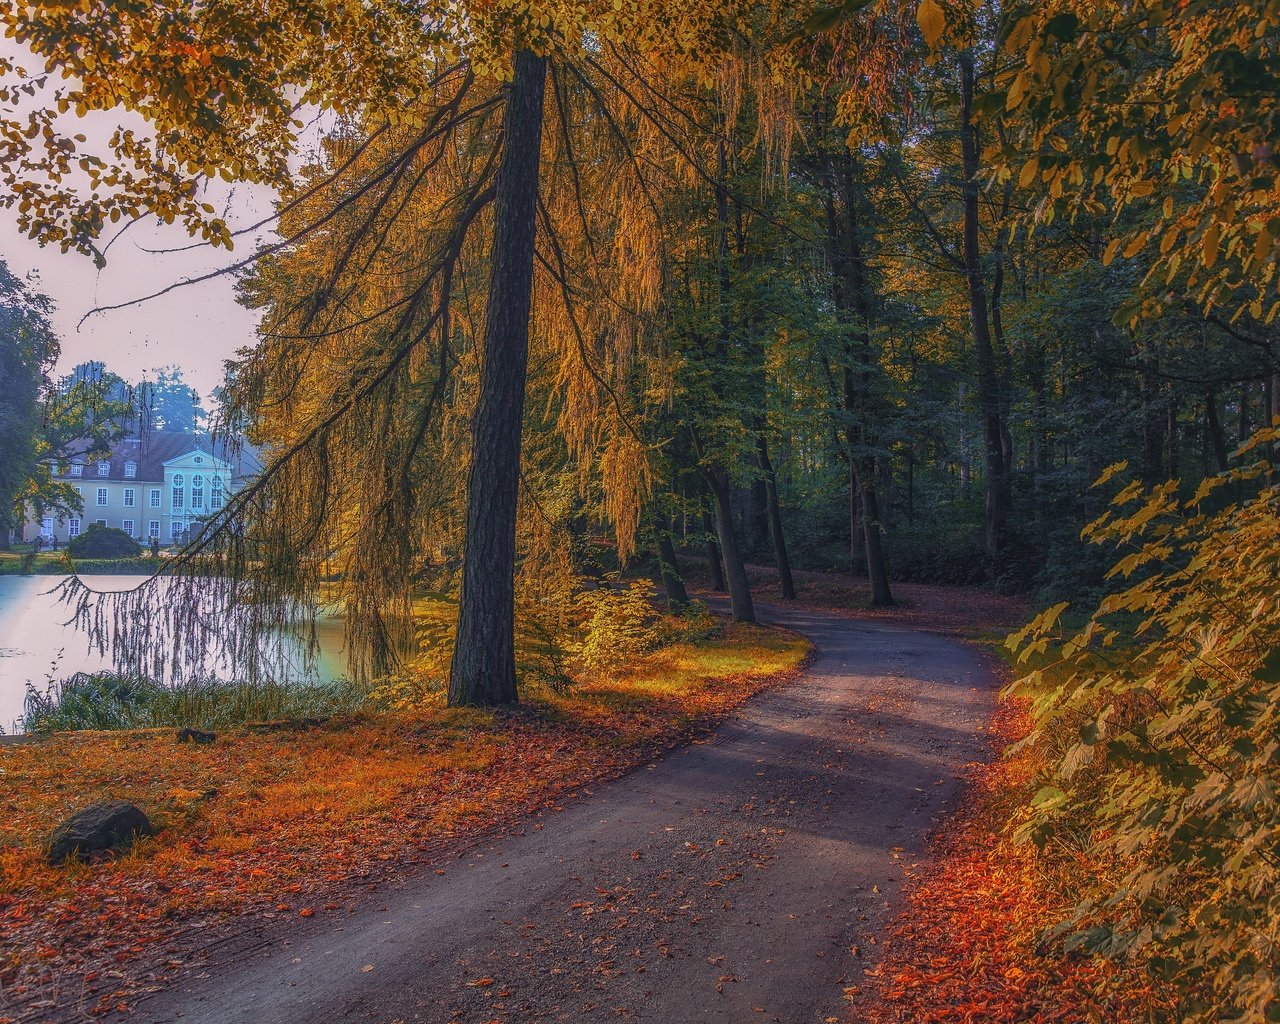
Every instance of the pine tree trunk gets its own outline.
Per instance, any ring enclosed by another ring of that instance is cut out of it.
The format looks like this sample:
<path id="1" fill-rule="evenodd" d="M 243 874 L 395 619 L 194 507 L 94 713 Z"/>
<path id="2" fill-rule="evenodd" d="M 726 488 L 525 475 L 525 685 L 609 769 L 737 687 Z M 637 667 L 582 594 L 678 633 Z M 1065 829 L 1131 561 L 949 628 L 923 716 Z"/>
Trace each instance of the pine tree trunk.
<path id="1" fill-rule="evenodd" d="M 755 622 L 753 603 L 742 553 L 734 528 L 729 481 L 723 470 L 718 468 L 703 471 L 714 501 L 717 534 L 724 561 L 725 574 L 730 597 L 733 620 L 739 622 Z"/>
<path id="2" fill-rule="evenodd" d="M 758 435 L 758 457 L 765 485 L 769 530 L 774 548 L 775 562 L 779 577 L 781 595 L 783 599 L 795 599 L 796 593 L 786 543 L 778 500 L 776 475 L 772 466 L 765 437 L 762 433 Z"/>
<path id="3" fill-rule="evenodd" d="M 515 54 L 513 74 L 503 120 L 502 152 L 495 185 L 494 231 L 479 393 L 473 421 L 473 449 L 469 477 L 463 572 L 455 650 L 450 671 L 448 705 L 506 705 L 517 701 L 514 643 L 514 593 L 517 503 L 520 475 L 521 436 L 528 357 L 528 335 L 532 285 L 546 59 L 523 49 Z"/>

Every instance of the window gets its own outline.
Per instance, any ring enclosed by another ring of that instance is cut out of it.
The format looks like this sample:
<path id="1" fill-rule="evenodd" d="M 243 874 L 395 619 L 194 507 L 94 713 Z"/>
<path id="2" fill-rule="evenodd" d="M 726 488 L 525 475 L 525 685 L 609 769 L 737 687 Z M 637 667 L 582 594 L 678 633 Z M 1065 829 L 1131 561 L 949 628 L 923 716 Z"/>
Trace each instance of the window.
<path id="1" fill-rule="evenodd" d="M 194 509 L 202 509 L 204 504 L 204 479 L 201 475 L 197 474 L 193 476 L 191 484 L 191 507 Z"/>
<path id="2" fill-rule="evenodd" d="M 125 507 L 135 507 L 135 488 L 123 488 L 123 503 Z"/>
<path id="3" fill-rule="evenodd" d="M 73 517 L 68 520 L 68 536 L 73 538 L 79 536 L 81 532 L 81 518 Z"/>
<path id="4" fill-rule="evenodd" d="M 225 494 L 223 482 L 220 478 L 215 477 L 212 483 L 211 492 L 211 508 L 215 510 L 221 509 L 225 502 Z"/>
<path id="5" fill-rule="evenodd" d="M 50 459 L 48 462 L 49 471 L 51 475 L 58 475 L 60 471 L 59 462 L 55 459 Z"/>
<path id="6" fill-rule="evenodd" d="M 122 522 L 122 529 L 128 536 L 133 537 L 134 535 L 134 521 L 130 519 L 124 519 Z"/>
<path id="7" fill-rule="evenodd" d="M 105 477 L 110 475 L 110 460 L 99 460 L 97 463 L 97 475 L 100 477 Z"/>
<path id="8" fill-rule="evenodd" d="M 108 505 L 108 489 L 104 487 L 98 487 L 96 494 L 96 504 L 99 506 L 104 506 Z"/>
<path id="9" fill-rule="evenodd" d="M 77 495 L 83 500 L 83 490 L 81 486 L 75 484 L 74 489 Z"/>
<path id="10" fill-rule="evenodd" d="M 124 466 L 124 477 L 132 479 L 137 477 L 137 464 L 132 461 L 127 461 Z"/>
<path id="11" fill-rule="evenodd" d="M 183 534 L 183 523 L 176 521 L 171 523 L 171 538 L 176 540 Z"/>
<path id="12" fill-rule="evenodd" d="M 52 518 L 43 518 L 41 525 L 41 536 L 46 539 L 53 537 L 54 521 Z"/>
<path id="13" fill-rule="evenodd" d="M 203 463 L 203 457 L 197 454 L 192 460 L 194 464 L 199 465 Z"/>
<path id="14" fill-rule="evenodd" d="M 184 478 L 182 474 L 174 474 L 172 481 L 171 506 L 175 508 L 180 508 L 184 506 L 185 502 Z"/>
<path id="15" fill-rule="evenodd" d="M 83 464 L 77 462 L 71 464 L 70 469 L 71 476 L 75 477 L 79 477 L 83 475 Z"/>
<path id="16" fill-rule="evenodd" d="M 107 524 L 107 519 L 95 519 L 95 525 L 106 528 Z"/>
<path id="17" fill-rule="evenodd" d="M 151 520 L 148 524 L 148 538 L 159 538 L 160 534 L 160 522 L 156 520 Z"/>
<path id="18" fill-rule="evenodd" d="M 149 507 L 154 508 L 161 508 L 161 488 L 150 488 Z"/>

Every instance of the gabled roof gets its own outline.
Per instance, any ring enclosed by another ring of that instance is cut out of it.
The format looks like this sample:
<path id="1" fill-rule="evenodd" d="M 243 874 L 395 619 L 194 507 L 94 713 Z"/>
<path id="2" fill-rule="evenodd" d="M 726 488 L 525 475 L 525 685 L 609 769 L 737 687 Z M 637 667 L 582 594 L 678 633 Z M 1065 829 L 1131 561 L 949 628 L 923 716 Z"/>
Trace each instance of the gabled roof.
<path id="1" fill-rule="evenodd" d="M 225 437 L 212 438 L 209 434 L 190 434 L 173 431 L 149 431 L 141 436 L 127 437 L 112 443 L 109 457 L 110 469 L 106 477 L 98 477 L 95 461 L 86 461 L 82 455 L 91 448 L 88 439 L 70 445 L 70 459 L 85 464 L 84 479 L 95 480 L 163 482 L 165 464 L 199 449 L 231 464 L 233 481 L 261 472 L 262 466 L 255 450 L 250 445 L 229 443 Z M 125 464 L 131 461 L 137 465 L 136 477 L 125 477 Z"/>

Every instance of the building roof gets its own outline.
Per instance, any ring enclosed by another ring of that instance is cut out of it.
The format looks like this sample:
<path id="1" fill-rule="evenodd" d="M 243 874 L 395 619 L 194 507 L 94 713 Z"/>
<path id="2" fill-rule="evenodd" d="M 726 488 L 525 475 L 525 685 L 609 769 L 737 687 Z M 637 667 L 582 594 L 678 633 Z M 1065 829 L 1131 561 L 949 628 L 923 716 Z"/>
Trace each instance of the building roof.
<path id="1" fill-rule="evenodd" d="M 123 438 L 110 444 L 110 471 L 106 477 L 97 476 L 96 461 L 90 462 L 82 456 L 91 447 L 88 439 L 75 442 L 70 446 L 69 460 L 85 463 L 84 478 L 92 480 L 163 482 L 165 463 L 198 450 L 232 464 L 231 480 L 238 480 L 261 472 L 262 466 L 255 449 L 246 443 L 230 442 L 222 435 L 214 439 L 211 435 L 155 430 L 136 436 Z M 125 464 L 130 461 L 137 463 L 136 477 L 125 477 Z M 70 473 L 59 473 L 65 477 Z"/>

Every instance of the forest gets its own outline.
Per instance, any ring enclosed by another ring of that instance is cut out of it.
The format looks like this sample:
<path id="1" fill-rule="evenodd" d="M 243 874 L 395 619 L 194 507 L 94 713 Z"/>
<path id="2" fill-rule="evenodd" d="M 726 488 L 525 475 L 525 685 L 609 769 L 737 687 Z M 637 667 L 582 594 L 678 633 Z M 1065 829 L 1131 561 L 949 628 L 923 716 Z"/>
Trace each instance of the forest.
<path id="1" fill-rule="evenodd" d="M 780 604 L 919 625 L 928 601 L 961 608 L 944 630 L 1005 659 L 988 753 L 908 896 L 884 959 L 844 995 L 846 1020 L 1272 1021 L 1280 1014 L 1280 705 L 1279 293 L 1280 206 L 1280 1 L 860 0 L 795 4 L 566 0 L 112 3 L 26 0 L 0 15 L 13 46 L 0 54 L 0 204 L 31 239 L 103 266 L 130 222 L 155 217 L 228 254 L 224 269 L 260 326 L 230 361 L 209 418 L 214 434 L 261 452 L 263 470 L 157 571 L 162 584 L 103 594 L 73 574 L 63 588 L 69 608 L 135 668 L 220 654 L 257 679 L 273 670 L 260 638 L 289 626 L 315 634 L 317 608 L 340 609 L 352 684 L 398 714 L 428 715 L 434 744 L 471 722 L 498 778 L 508 720 L 553 776 L 613 777 L 625 758 L 555 762 L 573 693 L 658 658 L 727 659 L 746 644 L 759 670 L 731 669 L 738 695 L 683 692 L 670 721 L 611 694 L 589 728 L 649 742 L 738 705 L 776 675 L 802 670 L 801 654 L 755 624 Z M 70 431 L 108 445 L 138 408 L 111 384 L 56 378 L 46 299 L 4 270 L 0 503 L 10 529 L 59 507 L 48 476 Z M 234 228 L 216 189 L 239 182 L 270 186 L 278 197 L 268 221 Z M 376 773 L 417 772 L 398 743 L 361 719 L 356 734 L 389 751 Z M 175 370 L 160 386 L 193 425 L 206 414 Z M 23 867 L 13 900 L 64 884 Z M 305 713 L 339 716 L 367 706 L 347 694 Z M 547 721 L 501 718 L 519 704 Z M 9 985 L 28 974 L 9 950 Z M 210 607 L 236 609 L 211 630 Z"/>

